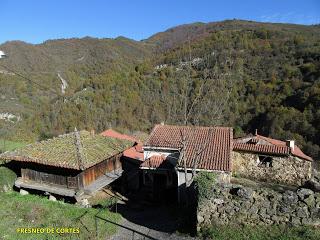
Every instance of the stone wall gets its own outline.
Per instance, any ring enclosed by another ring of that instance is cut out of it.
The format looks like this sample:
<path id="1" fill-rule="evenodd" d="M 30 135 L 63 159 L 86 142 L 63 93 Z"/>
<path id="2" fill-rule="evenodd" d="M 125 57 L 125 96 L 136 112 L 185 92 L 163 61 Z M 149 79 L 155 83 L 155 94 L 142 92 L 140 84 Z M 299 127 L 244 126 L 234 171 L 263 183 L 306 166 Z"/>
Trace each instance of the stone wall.
<path id="1" fill-rule="evenodd" d="M 284 184 L 301 186 L 308 180 L 311 178 L 312 167 L 310 161 L 306 161 L 293 156 L 283 157 L 272 157 L 272 167 L 262 166 L 258 164 L 258 155 L 249 153 L 241 152 L 237 152 L 233 151 L 232 156 L 232 171 L 234 176 L 237 176 L 262 181 L 272 182 Z"/>
<path id="2" fill-rule="evenodd" d="M 203 228 L 213 225 L 239 224 L 256 225 L 284 224 L 297 225 L 313 225 L 320 226 L 320 193 L 315 193 L 311 190 L 303 188 L 295 191 L 286 190 L 282 193 L 269 188 L 261 187 L 254 189 L 237 185 L 230 184 L 226 186 L 214 186 L 212 190 L 212 197 L 205 199 L 198 203 L 197 214 L 197 227 L 199 232 Z"/>

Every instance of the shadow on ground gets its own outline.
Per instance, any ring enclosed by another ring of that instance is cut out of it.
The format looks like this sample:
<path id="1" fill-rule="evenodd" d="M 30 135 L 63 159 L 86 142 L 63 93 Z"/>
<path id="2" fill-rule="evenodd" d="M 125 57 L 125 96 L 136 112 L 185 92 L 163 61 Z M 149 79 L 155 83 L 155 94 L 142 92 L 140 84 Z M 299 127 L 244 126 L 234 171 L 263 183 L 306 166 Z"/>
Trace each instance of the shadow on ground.
<path id="1" fill-rule="evenodd" d="M 114 207 L 111 211 L 116 211 L 121 214 L 123 218 L 130 222 L 143 227 L 156 231 L 170 234 L 175 233 L 184 234 L 194 236 L 196 228 L 195 225 L 194 209 L 190 207 L 188 208 L 179 206 L 175 204 L 170 205 L 166 204 L 148 204 L 130 201 L 124 204 L 117 204 L 117 209 Z"/>

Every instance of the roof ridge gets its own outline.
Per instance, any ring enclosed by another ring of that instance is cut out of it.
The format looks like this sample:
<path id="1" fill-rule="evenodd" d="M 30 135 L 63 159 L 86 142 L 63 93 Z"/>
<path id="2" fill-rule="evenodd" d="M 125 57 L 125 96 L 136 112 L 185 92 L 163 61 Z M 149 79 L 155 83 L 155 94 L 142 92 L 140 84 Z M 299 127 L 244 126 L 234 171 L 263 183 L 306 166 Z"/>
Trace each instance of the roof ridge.
<path id="1" fill-rule="evenodd" d="M 202 128 L 209 129 L 207 128 L 211 129 L 209 128 L 218 129 L 232 129 L 232 127 L 228 126 L 206 126 L 190 125 L 182 125 L 172 124 L 174 125 L 170 124 L 155 124 L 153 128 L 154 129 L 158 127 L 185 127 L 189 128 L 187 127 L 194 128 Z"/>

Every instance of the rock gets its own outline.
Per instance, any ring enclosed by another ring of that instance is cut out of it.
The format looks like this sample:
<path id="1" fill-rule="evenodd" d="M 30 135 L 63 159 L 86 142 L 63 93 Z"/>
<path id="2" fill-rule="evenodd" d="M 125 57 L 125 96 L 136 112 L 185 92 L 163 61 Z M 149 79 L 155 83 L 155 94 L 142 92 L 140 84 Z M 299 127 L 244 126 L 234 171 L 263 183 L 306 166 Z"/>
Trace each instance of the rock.
<path id="1" fill-rule="evenodd" d="M 301 221 L 302 225 L 312 225 L 312 220 L 309 218 L 302 218 Z"/>
<path id="2" fill-rule="evenodd" d="M 269 207 L 271 208 L 267 208 L 267 214 L 271 216 L 276 215 L 277 211 L 276 212 L 276 207 Z"/>
<path id="3" fill-rule="evenodd" d="M 27 195 L 29 194 L 29 192 L 23 189 L 20 189 L 20 195 L 24 195 L 22 196 Z"/>
<path id="4" fill-rule="evenodd" d="M 257 214 L 259 210 L 257 207 L 257 206 L 254 205 L 247 211 L 252 214 Z"/>
<path id="5" fill-rule="evenodd" d="M 222 199 L 216 198 L 218 199 L 214 199 L 213 202 L 214 203 L 218 205 L 225 203 L 224 202 L 224 200 Z"/>
<path id="6" fill-rule="evenodd" d="M 310 180 L 305 183 L 305 186 L 311 189 L 316 192 L 320 192 L 320 184 L 319 180 L 315 179 L 316 178 L 311 178 Z"/>
<path id="7" fill-rule="evenodd" d="M 204 219 L 201 215 L 197 215 L 197 219 L 198 223 L 202 223 L 204 220 Z"/>
<path id="8" fill-rule="evenodd" d="M 49 195 L 49 200 L 52 201 L 57 201 L 56 197 L 52 196 L 54 195 Z"/>
<path id="9" fill-rule="evenodd" d="M 5 185 L 3 187 L 3 191 L 6 192 L 8 192 L 10 188 L 9 186 Z"/>
<path id="10" fill-rule="evenodd" d="M 297 192 L 298 197 L 299 195 L 299 199 L 303 200 L 309 196 L 314 194 L 314 192 L 312 190 L 304 188 L 299 189 Z"/>
<path id="11" fill-rule="evenodd" d="M 287 204 L 294 204 L 298 202 L 298 195 L 292 191 L 289 191 L 289 190 L 285 192 L 282 197 L 284 203 Z"/>
<path id="12" fill-rule="evenodd" d="M 292 213 L 294 211 L 290 206 L 286 205 L 285 206 L 281 206 L 279 209 L 280 212 L 283 213 Z"/>
<path id="13" fill-rule="evenodd" d="M 242 198 L 249 199 L 251 199 L 253 194 L 253 190 L 249 188 L 239 188 L 237 191 L 237 195 Z"/>
<path id="14" fill-rule="evenodd" d="M 308 217 L 309 215 L 308 207 L 304 207 L 302 208 L 298 208 L 296 211 L 296 213 L 297 217 L 304 218 Z"/>
<path id="15" fill-rule="evenodd" d="M 90 206 L 88 199 L 85 198 L 83 199 L 79 202 L 80 204 L 80 206 L 87 208 L 91 207 Z"/>
<path id="16" fill-rule="evenodd" d="M 275 215 L 271 217 L 271 220 L 278 224 L 280 222 L 281 218 L 278 216 Z"/>
<path id="17" fill-rule="evenodd" d="M 233 207 L 229 205 L 230 206 L 226 206 L 225 211 L 227 214 L 233 215 L 235 212 L 235 211 Z"/>
<path id="18" fill-rule="evenodd" d="M 271 205 L 269 201 L 264 199 L 262 199 L 259 204 L 260 204 L 260 206 L 267 209 L 270 208 L 270 204 Z"/>
<path id="19" fill-rule="evenodd" d="M 301 225 L 301 221 L 300 218 L 292 217 L 290 221 L 292 224 L 292 225 L 297 226 L 297 225 Z"/>
<path id="20" fill-rule="evenodd" d="M 309 208 L 314 208 L 315 206 L 315 199 L 313 195 L 308 196 L 305 200 L 304 198 L 304 202 L 308 205 Z"/>

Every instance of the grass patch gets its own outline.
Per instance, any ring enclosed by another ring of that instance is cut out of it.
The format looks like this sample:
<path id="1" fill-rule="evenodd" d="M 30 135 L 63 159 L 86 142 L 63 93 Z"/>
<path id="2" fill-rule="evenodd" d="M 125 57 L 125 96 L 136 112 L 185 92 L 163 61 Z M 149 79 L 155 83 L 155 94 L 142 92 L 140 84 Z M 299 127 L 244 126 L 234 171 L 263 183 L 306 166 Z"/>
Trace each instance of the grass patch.
<path id="1" fill-rule="evenodd" d="M 86 209 L 70 204 L 50 201 L 45 198 L 34 195 L 30 195 L 22 196 L 15 192 L 10 192 L 8 193 L 0 193 L 0 214 L 3 220 L 0 223 L 0 239 L 106 239 L 107 236 L 112 235 L 116 232 L 116 226 L 99 220 L 98 223 L 98 238 L 96 238 L 95 223 L 95 216 L 98 212 L 100 216 L 114 222 L 119 222 L 121 218 L 120 214 L 112 213 L 105 209 L 100 210 L 91 208 Z M 53 233 L 55 234 L 45 233 L 37 234 L 33 233 L 27 234 L 22 234 L 17 232 L 17 228 L 79 228 L 80 233 L 66 234 Z"/>
<path id="2" fill-rule="evenodd" d="M 3 152 L 7 151 L 11 151 L 18 148 L 22 147 L 26 145 L 26 143 L 22 142 L 12 141 L 1 139 L 0 140 L 0 153 Z"/>
<path id="3" fill-rule="evenodd" d="M 226 240 L 224 239 L 233 240 L 320 240 L 320 229 L 318 228 L 304 226 L 298 227 L 291 227 L 283 225 L 274 225 L 272 226 L 213 226 L 210 228 L 205 229 L 200 232 L 200 238 L 205 239 Z"/>

